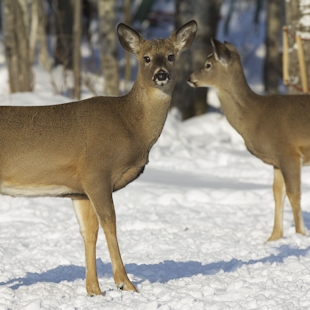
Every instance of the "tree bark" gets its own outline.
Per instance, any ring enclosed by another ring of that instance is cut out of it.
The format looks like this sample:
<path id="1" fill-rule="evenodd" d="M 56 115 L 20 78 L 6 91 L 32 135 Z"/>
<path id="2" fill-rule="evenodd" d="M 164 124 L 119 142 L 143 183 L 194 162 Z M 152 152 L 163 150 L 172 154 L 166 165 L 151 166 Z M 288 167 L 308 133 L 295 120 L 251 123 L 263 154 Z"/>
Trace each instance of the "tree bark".
<path id="1" fill-rule="evenodd" d="M 196 70 L 203 67 L 207 57 L 212 51 L 210 40 L 216 37 L 216 32 L 219 16 L 221 1 L 217 0 L 208 1 L 202 0 L 197 1 L 193 2 L 195 15 L 195 19 L 198 23 L 198 31 L 194 42 L 192 48 L 192 53 L 194 61 L 194 70 Z M 194 107 L 195 115 L 199 115 L 204 114 L 207 110 L 208 106 L 207 101 L 207 88 L 198 88 L 195 92 Z"/>
<path id="2" fill-rule="evenodd" d="M 74 10 L 73 6 L 74 0 L 54 0 L 55 11 L 56 31 L 56 35 L 57 37 L 56 42 L 56 46 L 54 52 L 54 57 L 55 67 L 59 64 L 63 65 L 67 69 L 72 69 L 73 65 L 73 16 L 74 16 L 73 12 Z"/>
<path id="3" fill-rule="evenodd" d="M 126 85 L 127 90 L 130 90 L 128 89 L 129 87 L 128 86 L 131 81 L 131 58 L 132 55 L 129 52 L 125 51 L 125 68 L 124 73 Z M 125 0 L 124 3 L 124 16 L 125 24 L 129 25 L 130 27 L 131 19 L 131 0 Z"/>
<path id="4" fill-rule="evenodd" d="M 32 12 L 30 29 L 29 42 L 29 52 L 30 62 L 34 62 L 36 51 L 38 41 L 39 43 L 39 51 L 38 49 L 39 57 L 39 61 L 42 66 L 49 72 L 51 71 L 50 61 L 47 42 L 46 29 L 46 14 L 44 10 L 42 0 L 32 0 Z"/>
<path id="5" fill-rule="evenodd" d="M 310 16 L 310 5 L 303 1 L 299 0 L 291 0 L 285 2 L 286 18 L 286 24 L 288 28 L 289 33 L 288 37 L 289 41 L 289 81 L 291 85 L 288 86 L 288 92 L 291 94 L 301 94 L 301 81 L 298 58 L 298 52 L 296 46 L 295 36 L 298 34 L 301 36 L 305 59 L 306 72 L 308 77 L 308 85 L 310 85 L 310 53 L 305 51 L 310 51 L 310 44 L 309 37 L 310 27 L 307 22 L 307 20 Z"/>
<path id="6" fill-rule="evenodd" d="M 104 83 L 103 94 L 111 96 L 119 96 L 119 71 L 117 57 L 117 49 L 116 26 L 115 0 L 98 0 L 98 8 L 99 28 L 101 49 L 100 53 L 101 67 L 104 77 Z"/>
<path id="7" fill-rule="evenodd" d="M 35 52 L 37 39 L 38 32 L 39 18 L 39 11 L 38 0 L 33 0 L 32 3 L 32 12 L 30 29 L 29 40 L 29 53 L 30 61 L 33 62 L 35 56 Z"/>
<path id="8" fill-rule="evenodd" d="M 81 93 L 81 46 L 80 48 L 81 42 L 81 26 L 82 26 L 81 22 L 82 4 L 81 0 L 75 0 L 74 9 L 74 17 L 73 38 L 73 63 L 74 85 L 74 89 L 73 94 L 74 98 L 79 99 L 80 99 Z"/>
<path id="9" fill-rule="evenodd" d="M 40 45 L 39 56 L 39 61 L 42 66 L 49 72 L 51 71 L 51 64 L 48 46 L 47 34 L 46 33 L 47 16 L 45 11 L 44 10 L 43 4 L 41 0 L 32 0 L 37 2 L 38 8 L 38 13 L 39 17 L 38 24 L 38 40 Z"/>
<path id="10" fill-rule="evenodd" d="M 23 16 L 23 12 L 18 0 L 4 0 L 5 20 L 5 50 L 9 74 L 9 84 L 11 93 L 18 92 L 33 91 L 33 74 L 29 54 L 29 37 L 25 23 L 25 17 Z"/>
<path id="11" fill-rule="evenodd" d="M 195 115 L 195 111 L 193 102 L 194 100 L 194 88 L 188 87 L 186 80 L 194 70 L 192 51 L 192 46 L 187 50 L 180 55 L 176 67 L 176 84 L 172 95 L 171 106 L 176 107 L 181 111 L 183 119 L 187 119 Z M 194 12 L 193 8 L 192 1 L 176 0 L 176 10 L 175 25 L 175 29 L 177 29 L 192 19 L 192 16 L 194 16 Z M 198 26 L 198 32 L 199 30 L 199 24 Z"/>
<path id="12" fill-rule="evenodd" d="M 264 71 L 265 89 L 268 94 L 274 94 L 278 93 L 279 79 L 281 75 L 281 67 L 279 50 L 280 48 L 279 39 L 281 31 L 281 20 L 280 16 L 281 10 L 281 0 L 269 0 L 267 3 L 267 19 L 266 48 L 265 69 Z"/>
<path id="13" fill-rule="evenodd" d="M 202 114 L 207 111 L 207 88 L 196 89 L 190 88 L 187 84 L 186 80 L 193 71 L 203 67 L 208 54 L 212 51 L 210 39 L 216 35 L 216 30 L 218 21 L 221 2 L 220 0 L 212 0 L 208 1 L 202 0 L 193 1 L 185 0 L 176 0 L 176 29 L 184 24 L 194 18 L 198 23 L 198 31 L 195 40 L 190 49 L 181 54 L 177 67 L 177 81 L 172 98 L 172 106 L 178 107 L 182 112 L 183 119 Z"/>

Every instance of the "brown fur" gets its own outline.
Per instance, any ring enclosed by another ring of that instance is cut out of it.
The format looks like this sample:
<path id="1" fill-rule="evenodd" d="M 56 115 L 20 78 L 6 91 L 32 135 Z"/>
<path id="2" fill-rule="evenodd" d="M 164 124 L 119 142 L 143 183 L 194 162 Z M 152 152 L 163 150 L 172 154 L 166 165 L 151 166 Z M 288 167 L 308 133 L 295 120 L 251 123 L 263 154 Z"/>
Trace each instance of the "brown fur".
<path id="1" fill-rule="evenodd" d="M 274 183 L 273 188 L 275 203 L 275 214 L 274 229 L 268 241 L 277 240 L 283 236 L 283 204 L 286 193 L 292 206 L 296 232 L 305 235 L 305 228 L 300 203 L 301 191 L 300 187 L 301 179 L 301 166 L 310 164 L 310 95 L 268 95 L 262 96 L 253 92 L 246 82 L 239 55 L 235 47 L 228 43 L 223 44 L 215 40 L 212 41 L 214 52 L 212 56 L 207 59 L 205 67 L 191 75 L 189 81 L 190 85 L 194 87 L 216 87 L 222 109 L 231 125 L 239 132 L 244 139 L 247 149 L 254 155 L 266 163 L 274 166 Z"/>
<path id="2" fill-rule="evenodd" d="M 89 295 L 101 295 L 96 270 L 96 243 L 99 223 L 104 230 L 111 259 L 115 283 L 119 289 L 136 291 L 135 287 L 128 278 L 121 258 L 116 235 L 116 220 L 112 196 L 112 192 L 125 186 L 139 176 L 147 163 L 149 151 L 160 135 L 166 118 L 174 85 L 174 62 L 167 59 L 167 55 L 176 55 L 190 46 L 194 39 L 197 28 L 196 21 L 191 21 L 172 34 L 169 38 L 156 41 L 146 41 L 136 32 L 124 24 L 118 26 L 119 39 L 126 50 L 136 54 L 139 64 L 137 79 L 131 91 L 123 97 L 96 97 L 81 101 L 52 106 L 28 107 L 0 107 L 0 193 L 4 194 L 30 196 L 72 196 L 77 218 L 80 224 L 80 230 L 85 244 L 86 266 L 86 288 Z M 158 85 L 154 78 L 158 73 L 161 69 L 169 79 L 165 79 L 165 85 Z M 144 56 L 150 57 L 151 61 L 146 63 Z"/>

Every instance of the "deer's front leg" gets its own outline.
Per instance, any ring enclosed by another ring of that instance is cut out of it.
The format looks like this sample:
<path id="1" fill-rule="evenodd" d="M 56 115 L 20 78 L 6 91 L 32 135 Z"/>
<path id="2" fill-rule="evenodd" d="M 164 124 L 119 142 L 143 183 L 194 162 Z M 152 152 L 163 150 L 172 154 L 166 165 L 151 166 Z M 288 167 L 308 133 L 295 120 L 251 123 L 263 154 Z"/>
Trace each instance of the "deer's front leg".
<path id="1" fill-rule="evenodd" d="M 96 245 L 98 233 L 98 229 L 99 225 L 97 216 L 91 203 L 88 199 L 79 200 L 73 199 L 73 204 L 75 212 L 78 222 L 80 226 L 80 232 L 83 238 L 84 242 L 86 262 L 86 290 L 89 295 L 102 295 L 99 285 L 98 281 L 96 265 Z"/>
<path id="2" fill-rule="evenodd" d="M 90 199 L 97 214 L 100 224 L 104 231 L 110 255 L 115 283 L 118 289 L 127 290 L 131 290 L 137 292 L 135 287 L 128 278 L 125 268 L 123 264 L 121 256 L 117 239 L 116 230 L 116 218 L 112 196 L 112 191 L 110 187 L 105 185 L 101 186 L 97 183 L 95 187 L 93 186 L 86 191 L 88 196 Z"/>
<path id="3" fill-rule="evenodd" d="M 277 240 L 283 237 L 283 210 L 285 195 L 285 185 L 282 173 L 279 169 L 275 168 L 274 169 L 274 175 L 273 190 L 275 205 L 274 222 L 274 226 L 273 231 L 267 242 Z"/>
<path id="4" fill-rule="evenodd" d="M 292 209 L 293 213 L 296 233 L 301 233 L 299 234 L 306 235 L 304 223 L 303 216 L 300 204 L 301 198 L 301 161 L 299 157 L 287 159 L 281 166 L 281 169 L 284 179 L 286 190 L 287 195 L 291 204 Z"/>

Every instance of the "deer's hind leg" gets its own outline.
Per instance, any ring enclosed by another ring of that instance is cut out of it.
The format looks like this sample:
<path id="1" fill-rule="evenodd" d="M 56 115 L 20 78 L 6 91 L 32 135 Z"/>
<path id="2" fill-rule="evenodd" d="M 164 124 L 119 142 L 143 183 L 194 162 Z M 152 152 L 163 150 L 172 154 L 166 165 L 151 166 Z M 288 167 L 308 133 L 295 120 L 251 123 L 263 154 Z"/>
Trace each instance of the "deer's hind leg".
<path id="1" fill-rule="evenodd" d="M 89 295 L 102 295 L 99 285 L 98 281 L 96 265 L 96 245 L 98 233 L 98 229 L 99 225 L 97 216 L 91 203 L 89 199 L 76 200 L 78 199 L 73 199 L 73 204 L 76 215 L 80 228 L 80 232 L 83 238 L 84 242 L 86 262 L 86 290 Z"/>
<path id="2" fill-rule="evenodd" d="M 292 209 L 293 213 L 296 233 L 299 233 L 303 235 L 306 235 L 305 227 L 300 203 L 301 201 L 301 160 L 298 156 L 293 158 L 288 158 L 281 166 L 281 171 L 283 175 L 285 184 L 286 190 L 287 195 L 291 204 Z"/>
<path id="3" fill-rule="evenodd" d="M 283 210 L 285 195 L 286 193 L 285 188 L 285 184 L 283 176 L 281 170 L 277 168 L 274 168 L 274 174 L 273 191 L 275 204 L 274 225 L 273 231 L 267 242 L 277 240 L 283 237 Z"/>

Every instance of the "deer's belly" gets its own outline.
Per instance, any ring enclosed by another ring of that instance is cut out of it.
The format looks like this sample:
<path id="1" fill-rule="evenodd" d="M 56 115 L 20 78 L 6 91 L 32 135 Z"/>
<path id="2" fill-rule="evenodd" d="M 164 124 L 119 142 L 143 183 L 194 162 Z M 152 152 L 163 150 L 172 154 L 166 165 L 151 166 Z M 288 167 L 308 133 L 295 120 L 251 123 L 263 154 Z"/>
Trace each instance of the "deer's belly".
<path id="1" fill-rule="evenodd" d="M 125 170 L 119 177 L 116 181 L 113 188 L 113 191 L 116 191 L 124 187 L 128 184 L 136 179 L 143 173 L 145 166 L 141 166 L 143 167 L 131 167 Z"/>
<path id="2" fill-rule="evenodd" d="M 3 182 L 1 185 L 0 193 L 5 195 L 16 196 L 36 197 L 49 196 L 64 197 L 62 196 L 78 195 L 75 191 L 65 186 L 53 185 L 46 185 L 26 184 L 28 185 L 20 184 L 15 184 L 8 182 Z"/>

